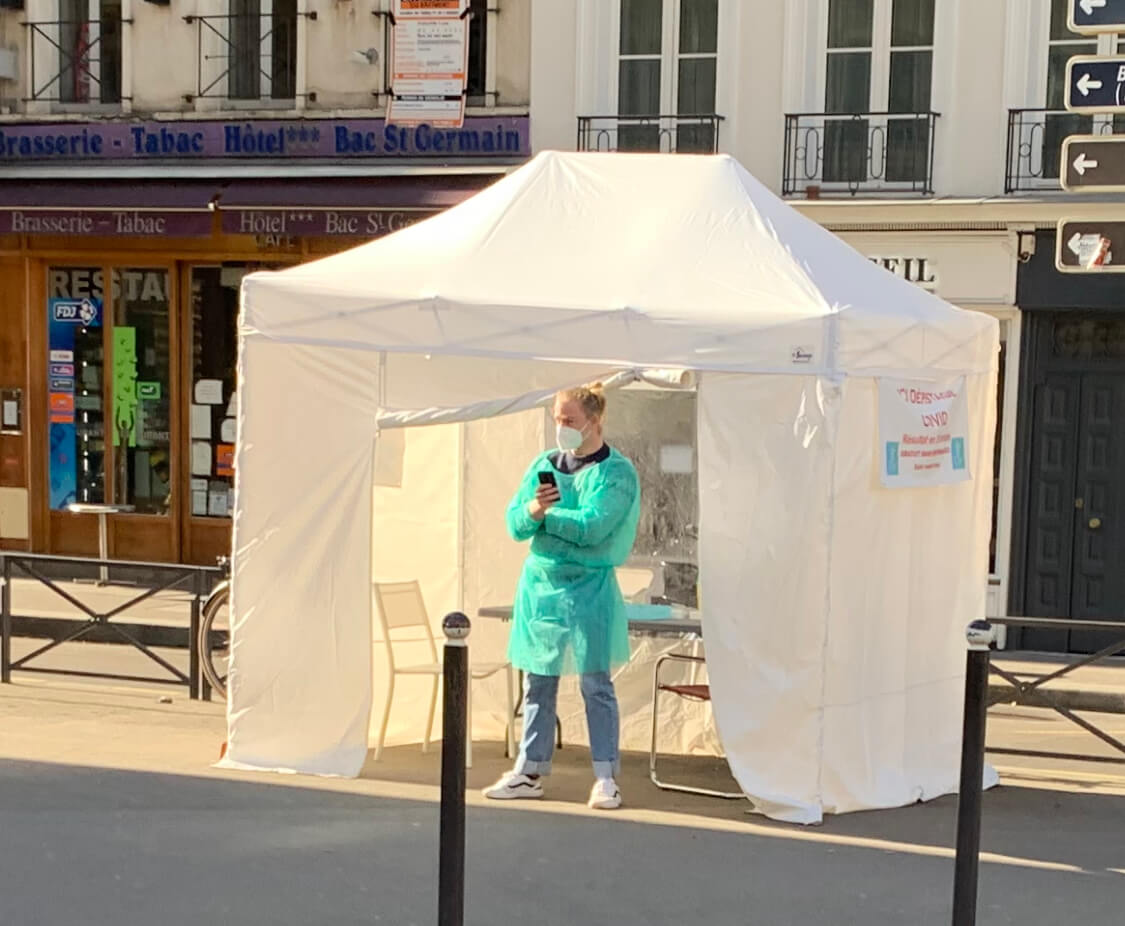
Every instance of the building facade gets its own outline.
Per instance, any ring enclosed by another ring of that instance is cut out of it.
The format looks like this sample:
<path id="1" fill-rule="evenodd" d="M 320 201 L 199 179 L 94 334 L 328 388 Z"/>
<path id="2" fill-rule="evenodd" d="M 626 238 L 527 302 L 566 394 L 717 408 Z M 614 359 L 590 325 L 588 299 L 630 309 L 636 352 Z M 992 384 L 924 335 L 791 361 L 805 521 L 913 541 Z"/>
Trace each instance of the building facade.
<path id="1" fill-rule="evenodd" d="M 784 0 L 560 0 L 535 6 L 531 46 L 532 149 L 631 150 L 730 153 L 780 196 L 887 269 L 967 309 L 989 313 L 1001 321 L 1002 349 L 994 491 L 994 534 L 990 559 L 989 609 L 993 616 L 1009 614 L 1095 619 L 1125 617 L 1125 286 L 1118 277 L 1063 274 L 1055 270 L 1056 224 L 1062 218 L 1120 218 L 1125 202 L 1119 195 L 1075 196 L 1062 192 L 1058 177 L 1062 140 L 1069 135 L 1125 131 L 1123 117 L 1073 115 L 1064 110 L 1066 61 L 1073 55 L 1125 51 L 1125 36 L 1084 37 L 1068 31 L 1066 0 Z M 1023 639 L 1026 646 L 1090 652 L 1100 635 L 1060 632 Z"/>
<path id="2" fill-rule="evenodd" d="M 252 269 L 282 267 L 349 247 L 455 204 L 489 183 L 529 154 L 530 0 L 471 0 L 466 117 L 460 129 L 386 124 L 390 0 L 361 3 L 317 0 L 15 0 L 0 7 L 0 387 L 5 409 L 0 444 L 0 548 L 85 556 L 98 553 L 98 519 L 67 510 L 74 503 L 111 504 L 124 509 L 108 517 L 108 554 L 121 559 L 207 563 L 229 550 L 237 385 L 236 323 L 239 282 Z"/>

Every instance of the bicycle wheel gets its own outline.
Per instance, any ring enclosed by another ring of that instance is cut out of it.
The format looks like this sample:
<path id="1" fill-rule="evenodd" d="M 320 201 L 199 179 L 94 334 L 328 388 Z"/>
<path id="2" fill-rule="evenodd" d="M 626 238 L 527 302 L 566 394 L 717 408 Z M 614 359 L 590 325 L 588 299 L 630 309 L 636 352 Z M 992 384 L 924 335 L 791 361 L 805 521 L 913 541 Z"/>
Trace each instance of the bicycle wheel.
<path id="1" fill-rule="evenodd" d="M 205 603 L 201 617 L 198 640 L 201 666 L 205 676 L 212 688 L 222 699 L 226 700 L 230 637 L 229 607 L 230 591 L 229 582 L 224 582 L 216 587 Z"/>

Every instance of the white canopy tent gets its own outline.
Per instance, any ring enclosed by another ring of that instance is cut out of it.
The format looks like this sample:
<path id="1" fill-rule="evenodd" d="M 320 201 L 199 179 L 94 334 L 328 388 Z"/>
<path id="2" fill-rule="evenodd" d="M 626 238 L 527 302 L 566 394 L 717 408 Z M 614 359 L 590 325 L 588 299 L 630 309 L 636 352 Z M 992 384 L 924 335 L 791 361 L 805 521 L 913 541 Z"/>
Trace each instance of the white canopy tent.
<path id="1" fill-rule="evenodd" d="M 898 806 L 956 789 L 966 622 L 985 613 L 998 331 L 995 320 L 955 308 L 877 267 L 767 191 L 730 157 L 545 153 L 464 204 L 379 241 L 283 272 L 253 274 L 243 282 L 235 519 L 229 764 L 356 776 L 368 754 L 372 709 L 381 689 L 372 629 L 371 579 L 426 577 L 427 601 L 468 609 L 511 600 L 520 551 L 502 536 L 502 507 L 533 452 L 543 448 L 542 412 L 528 411 L 559 386 L 643 371 L 692 371 L 698 385 L 699 551 L 704 636 L 718 732 L 733 773 L 758 810 L 780 819 L 815 823 L 823 813 Z M 886 489 L 879 482 L 877 383 L 880 376 L 966 384 L 970 481 L 928 488 Z M 502 636 L 477 638 L 473 647 L 502 647 Z"/>

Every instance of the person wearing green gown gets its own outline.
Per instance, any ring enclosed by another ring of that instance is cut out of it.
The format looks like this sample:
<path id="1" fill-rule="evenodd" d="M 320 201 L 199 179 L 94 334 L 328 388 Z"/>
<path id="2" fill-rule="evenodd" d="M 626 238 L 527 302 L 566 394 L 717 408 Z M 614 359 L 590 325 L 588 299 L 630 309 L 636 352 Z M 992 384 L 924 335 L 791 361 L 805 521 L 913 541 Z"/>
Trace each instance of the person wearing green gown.
<path id="1" fill-rule="evenodd" d="M 599 810 L 620 807 L 622 797 L 615 779 L 619 769 L 619 714 L 610 671 L 629 660 L 628 621 L 615 570 L 627 560 L 634 544 L 640 512 L 639 480 L 632 462 L 604 442 L 606 399 L 600 384 L 560 392 L 554 405 L 558 450 L 542 454 L 532 462 L 507 510 L 507 527 L 513 539 L 531 544 L 517 589 L 508 654 L 510 662 L 525 673 L 523 734 L 516 766 L 483 793 L 493 799 L 539 798 L 543 793 L 542 779 L 550 773 L 554 742 L 557 694 L 560 676 L 579 674 L 586 712 L 595 778 L 588 805 Z"/>

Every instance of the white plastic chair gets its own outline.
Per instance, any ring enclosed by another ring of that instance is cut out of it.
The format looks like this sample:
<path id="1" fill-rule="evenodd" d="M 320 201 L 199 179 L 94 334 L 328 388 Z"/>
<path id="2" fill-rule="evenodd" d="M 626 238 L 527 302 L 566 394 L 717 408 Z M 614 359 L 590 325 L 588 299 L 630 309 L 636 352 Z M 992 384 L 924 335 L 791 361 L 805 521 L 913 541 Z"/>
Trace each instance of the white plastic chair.
<path id="1" fill-rule="evenodd" d="M 375 753 L 375 761 L 381 759 L 394 696 L 396 675 L 432 676 L 432 687 L 422 751 L 428 751 L 435 716 L 439 687 L 443 669 L 419 583 L 414 581 L 396 583 L 374 583 L 376 608 L 382 627 L 382 634 L 390 669 L 388 690 Z M 507 686 L 507 717 L 506 734 L 509 754 L 514 755 L 514 718 L 515 704 L 512 668 L 509 663 L 470 663 L 470 680 L 484 679 L 505 671 Z M 395 642 L 426 642 L 433 661 L 423 664 L 399 665 L 395 658 Z M 468 733 L 466 747 L 466 766 L 472 766 L 472 699 L 471 686 L 468 695 Z M 416 628 L 420 635 L 406 638 L 395 632 Z"/>
<path id="2" fill-rule="evenodd" d="M 617 567 L 616 572 L 619 587 L 625 602 L 648 604 L 652 595 L 656 577 L 653 569 L 649 568 L 627 567 Z"/>

